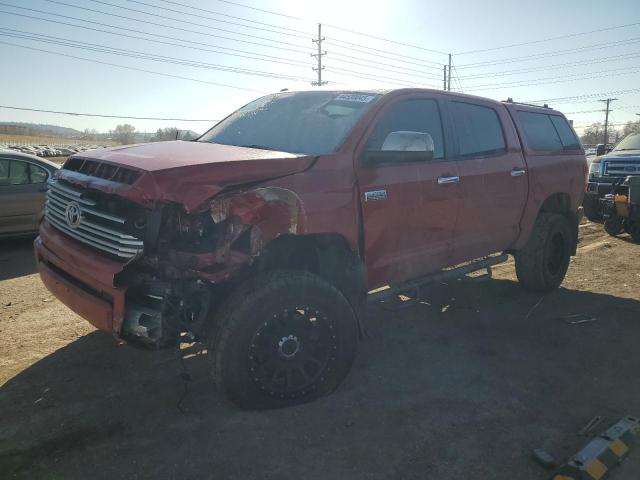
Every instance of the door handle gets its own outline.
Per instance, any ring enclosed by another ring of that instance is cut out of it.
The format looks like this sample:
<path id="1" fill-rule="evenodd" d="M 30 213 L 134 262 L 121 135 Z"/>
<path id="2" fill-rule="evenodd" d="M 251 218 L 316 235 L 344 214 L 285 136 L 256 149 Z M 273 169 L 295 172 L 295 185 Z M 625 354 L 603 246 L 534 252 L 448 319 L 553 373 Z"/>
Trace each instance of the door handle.
<path id="1" fill-rule="evenodd" d="M 459 183 L 461 177 L 457 176 L 441 176 L 437 178 L 438 185 L 455 184 Z"/>
<path id="2" fill-rule="evenodd" d="M 515 168 L 510 172 L 511 177 L 517 177 L 525 175 L 527 173 L 525 169 L 521 169 Z"/>

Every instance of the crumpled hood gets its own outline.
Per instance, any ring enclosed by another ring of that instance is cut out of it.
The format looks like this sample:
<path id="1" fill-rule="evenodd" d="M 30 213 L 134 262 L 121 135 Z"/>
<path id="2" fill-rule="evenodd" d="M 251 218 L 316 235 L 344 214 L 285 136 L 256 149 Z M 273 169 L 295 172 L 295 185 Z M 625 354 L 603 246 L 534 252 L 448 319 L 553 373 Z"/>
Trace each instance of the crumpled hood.
<path id="1" fill-rule="evenodd" d="M 303 171 L 311 166 L 315 157 L 281 152 L 200 142 L 171 141 L 142 144 L 83 152 L 72 157 L 85 159 L 136 170 L 141 175 L 134 183 L 129 185 L 63 168 L 57 172 L 57 177 L 74 184 L 118 195 L 138 203 L 174 202 L 181 203 L 187 211 L 192 211 L 208 199 L 227 187 L 257 182 L 280 177 Z"/>

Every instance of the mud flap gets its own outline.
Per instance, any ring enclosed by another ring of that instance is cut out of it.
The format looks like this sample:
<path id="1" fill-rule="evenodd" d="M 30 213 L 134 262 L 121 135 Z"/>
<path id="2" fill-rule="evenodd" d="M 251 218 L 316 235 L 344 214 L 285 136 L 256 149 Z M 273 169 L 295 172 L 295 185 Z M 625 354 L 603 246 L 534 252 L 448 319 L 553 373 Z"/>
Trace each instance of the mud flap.
<path id="1" fill-rule="evenodd" d="M 607 477 L 610 471 L 624 460 L 635 443 L 640 432 L 640 420 L 633 417 L 625 417 L 589 443 L 577 454 L 573 457 L 552 476 L 552 480 L 600 480 Z"/>

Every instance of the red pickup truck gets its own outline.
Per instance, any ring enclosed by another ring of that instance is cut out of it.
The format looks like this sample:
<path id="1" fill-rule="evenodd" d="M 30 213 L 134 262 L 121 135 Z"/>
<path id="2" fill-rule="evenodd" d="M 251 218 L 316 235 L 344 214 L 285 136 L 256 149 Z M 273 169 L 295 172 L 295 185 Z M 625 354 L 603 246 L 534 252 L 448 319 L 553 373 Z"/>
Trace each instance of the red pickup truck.
<path id="1" fill-rule="evenodd" d="M 142 144 L 73 154 L 50 182 L 46 212 L 34 247 L 41 277 L 48 289 L 70 308 L 116 339 L 160 347 L 195 338 L 206 343 L 216 384 L 241 408 L 270 408 L 306 402 L 334 390 L 349 372 L 364 325 L 363 307 L 367 299 L 418 287 L 444 275 L 458 275 L 487 267 L 514 255 L 518 280 L 527 289 L 548 290 L 560 286 L 576 248 L 580 208 L 586 184 L 587 165 L 583 149 L 564 115 L 552 109 L 424 89 L 406 89 L 390 91 L 326 91 L 286 92 L 265 96 L 237 110 L 195 141 Z"/>

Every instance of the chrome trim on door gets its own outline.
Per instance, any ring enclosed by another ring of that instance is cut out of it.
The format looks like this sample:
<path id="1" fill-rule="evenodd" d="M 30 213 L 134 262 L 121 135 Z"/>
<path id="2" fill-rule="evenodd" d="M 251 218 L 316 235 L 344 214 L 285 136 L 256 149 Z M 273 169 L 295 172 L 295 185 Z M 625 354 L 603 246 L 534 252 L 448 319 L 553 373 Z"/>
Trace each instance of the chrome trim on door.
<path id="1" fill-rule="evenodd" d="M 510 173 L 511 176 L 513 177 L 517 177 L 522 176 L 527 174 L 526 170 L 522 169 L 513 169 Z"/>
<path id="2" fill-rule="evenodd" d="M 438 185 L 453 184 L 459 183 L 460 177 L 458 176 L 442 176 L 437 178 Z"/>

